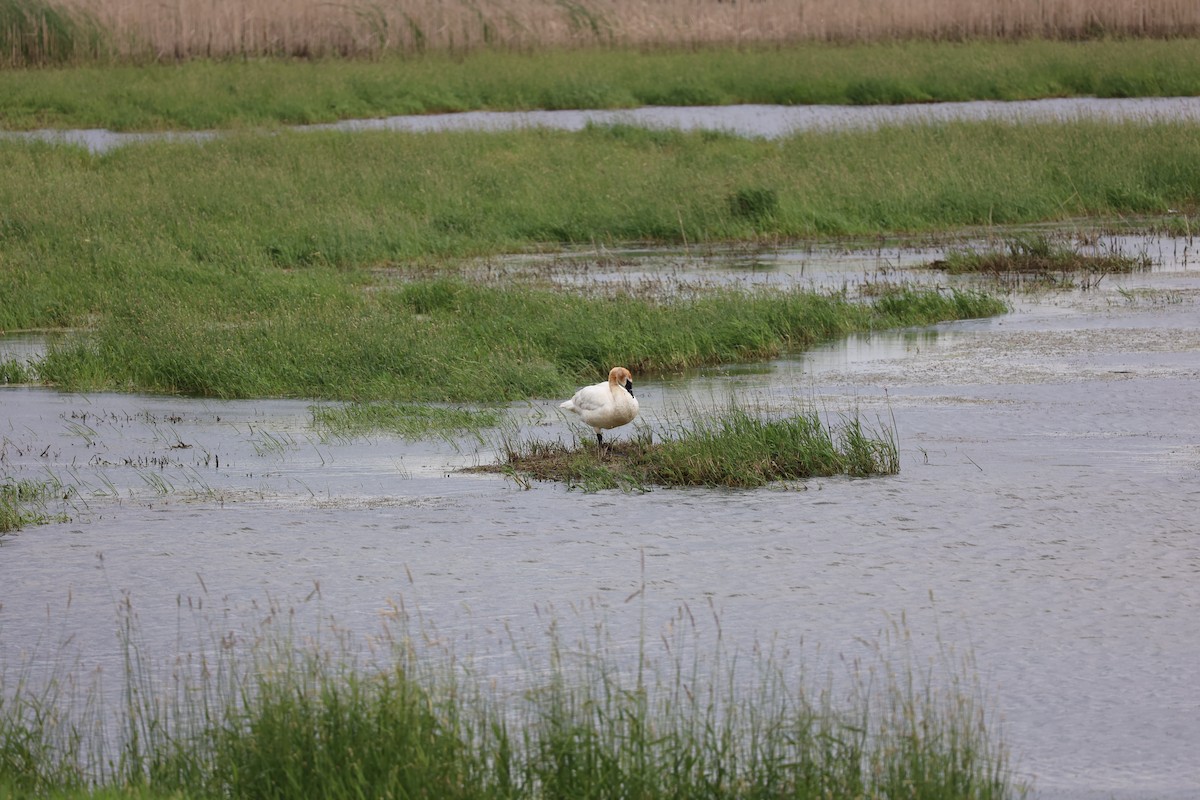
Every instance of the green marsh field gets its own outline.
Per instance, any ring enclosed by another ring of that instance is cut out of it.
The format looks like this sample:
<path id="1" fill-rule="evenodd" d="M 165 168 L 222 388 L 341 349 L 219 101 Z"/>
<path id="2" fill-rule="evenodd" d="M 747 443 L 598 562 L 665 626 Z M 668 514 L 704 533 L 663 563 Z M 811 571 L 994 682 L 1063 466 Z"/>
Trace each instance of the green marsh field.
<path id="1" fill-rule="evenodd" d="M 0 332 L 52 336 L 44 356 L 0 362 L 0 386 L 228 399 L 292 398 L 343 403 L 314 409 L 314 425 L 346 438 L 384 429 L 418 437 L 496 427 L 505 403 L 563 397 L 620 363 L 640 378 L 773 358 L 845 336 L 1000 315 L 1010 306 L 1003 291 L 875 284 L 838 290 L 709 286 L 671 297 L 631 286 L 566 288 L 534 273 L 490 278 L 487 266 L 512 255 L 607 254 L 635 245 L 688 252 L 834 242 L 849 248 L 893 238 L 937 240 L 969 228 L 999 235 L 1018 226 L 1090 223 L 1190 233 L 1200 222 L 1200 136 L 1190 123 L 952 123 L 801 133 L 778 140 L 597 125 L 578 131 L 412 133 L 296 131 L 287 126 L 403 113 L 720 104 L 856 104 L 1200 94 L 1200 40 L 1102 37 L 1078 41 L 922 41 L 729 47 L 442 52 L 363 59 L 183 59 L 165 64 L 115 60 L 0 69 L 0 127 L 10 130 L 99 127 L 123 131 L 221 130 L 206 142 L 150 141 L 99 152 L 44 142 L 0 138 Z M 424 663 L 399 641 L 382 670 L 318 648 L 221 649 L 217 668 L 160 705 L 153 669 L 128 627 L 116 722 L 96 710 L 100 699 L 56 672 L 46 688 L 0 671 L 0 796 L 195 798 L 337 797 L 656 798 L 666 797 L 1015 798 L 1025 793 L 973 685 L 954 672 L 950 698 L 935 692 L 925 667 L 900 665 L 847 706 L 820 694 L 792 694 L 770 658 L 747 665 L 762 676 L 750 702 L 727 692 L 722 670 L 700 675 L 676 655 L 651 691 L 642 673 L 621 675 L 608 651 L 584 652 L 579 673 L 551 635 L 551 658 L 514 707 L 498 708 L 490 689 Z M 817 416 L 767 423 L 737 408 L 656 451 L 635 437 L 610 451 L 553 450 L 513 441 L 511 458 L 569 462 L 566 481 L 594 488 L 646 489 L 648 484 L 754 487 L 785 477 L 893 475 L 900 469 L 892 430 L 873 438 L 854 416 L 836 436 Z M 9 472 L 0 458 L 0 533 L 61 519 L 43 506 L 62 487 Z M 761 445 L 731 466 L 731 442 Z M 792 458 L 804 438 L 823 463 Z M 987 271 L 962 253 L 952 266 Z"/>
<path id="2" fill-rule="evenodd" d="M 556 394 L 618 362 L 650 374 L 696 365 L 767 356 L 839 333 L 893 324 L 922 324 L 981 312 L 956 298 L 939 305 L 918 296 L 875 317 L 849 298 L 714 293 L 686 307 L 637 296 L 599 299 L 500 285 L 466 285 L 457 274 L 463 259 L 574 246 L 605 248 L 631 242 L 706 245 L 944 232 L 967 226 L 1000 226 L 1088 217 L 1138 217 L 1194 207 L 1200 176 L 1193 128 L 1184 124 L 953 124 L 834 134 L 802 134 L 779 142 L 608 126 L 570 133 L 544 131 L 441 134 L 244 133 L 204 144 L 150 143 L 98 155 L 48 144 L 1 143 L 0 226 L 0 330 L 72 330 L 74 334 L 36 369 L 41 378 L 64 388 L 117 388 L 231 397 L 264 396 L 472 401 Z M 777 310 L 824 303 L 841 310 L 812 327 Z M 462 367 L 478 363 L 497 374 L 463 380 Z M 628 329 L 618 340 L 602 330 L 617 318 Z M 684 322 L 710 317 L 718 322 L 700 327 Z M 520 389 L 507 375 L 521 373 Z"/>
<path id="3" fill-rule="evenodd" d="M 617 302 L 456 283 L 461 260 L 564 247 L 611 247 L 634 242 L 694 246 L 945 232 L 968 226 L 1006 226 L 1080 218 L 1123 219 L 1183 211 L 1182 226 L 1195 212 L 1200 175 L 1194 126 L 1173 123 L 937 124 L 840 133 L 804 133 L 777 141 L 599 125 L 577 133 L 543 131 L 426 134 L 270 132 L 257 127 L 403 112 L 712 103 L 868 103 L 1080 95 L 1192 94 L 1200 84 L 1195 40 L 1105 40 L 861 44 L 680 51 L 497 52 L 359 61 L 190 61 L 166 65 L 94 64 L 0 71 L 0 120 L 9 128 L 100 125 L 125 130 L 231 128 L 232 134 L 203 144 L 156 142 L 99 154 L 39 143 L 0 140 L 0 331 L 71 330 L 73 335 L 33 372 L 61 388 L 138 390 L 209 395 L 470 401 L 552 395 L 621 361 L 649 374 L 700 364 L 767 356 L 842 332 L 981 313 L 954 299 L 943 312 L 914 297 L 920 309 L 873 317 L 841 298 L 820 299 L 842 309 L 815 328 L 782 321 L 777 309 L 818 299 L 717 294 L 685 309 L 631 296 Z M 463 381 L 463 360 L 523 374 L 520 389 L 502 374 Z M 613 315 L 627 320 L 633 331 L 618 343 L 598 331 Z M 732 323 L 693 334 L 684 320 L 708 313 Z M 28 377 L 31 366 L 17 364 L 4 373 Z"/>

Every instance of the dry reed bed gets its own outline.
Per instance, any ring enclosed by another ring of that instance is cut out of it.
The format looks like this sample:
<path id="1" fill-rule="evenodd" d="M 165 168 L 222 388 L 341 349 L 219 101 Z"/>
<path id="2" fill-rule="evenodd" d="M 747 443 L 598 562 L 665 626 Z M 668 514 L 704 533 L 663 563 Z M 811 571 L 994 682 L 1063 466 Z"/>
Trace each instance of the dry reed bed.
<path id="1" fill-rule="evenodd" d="M 60 52 L 47 60 L 85 59 L 98 57 L 174 59 L 237 56 L 374 56 L 389 52 L 412 53 L 431 50 L 463 52 L 484 47 L 519 49 L 592 46 L 681 46 L 786 43 L 805 41 L 873 41 L 916 38 L 957 39 L 978 37 L 1008 39 L 1036 37 L 1074 39 L 1106 35 L 1163 37 L 1200 35 L 1200 4 L 1192 0 L 887 0 L 517 0 L 351 0 L 341 3 L 311 0 L 0 0 L 10 18 L 18 7 L 33 38 L 38 39 L 36 15 L 58 14 L 99 27 L 100 35 L 80 37 L 66 46 L 77 50 L 69 57 Z M 4 56 L 11 64 L 29 61 L 10 44 Z"/>

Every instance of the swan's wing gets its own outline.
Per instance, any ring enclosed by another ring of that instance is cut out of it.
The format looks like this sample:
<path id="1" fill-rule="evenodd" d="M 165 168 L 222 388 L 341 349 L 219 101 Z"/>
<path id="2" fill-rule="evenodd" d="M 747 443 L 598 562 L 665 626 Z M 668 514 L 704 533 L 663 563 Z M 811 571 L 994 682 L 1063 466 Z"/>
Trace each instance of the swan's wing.
<path id="1" fill-rule="evenodd" d="M 571 399 L 563 403 L 562 407 L 575 411 L 581 414 L 596 411 L 611 403 L 611 394 L 608 383 L 599 383 L 579 389 Z"/>

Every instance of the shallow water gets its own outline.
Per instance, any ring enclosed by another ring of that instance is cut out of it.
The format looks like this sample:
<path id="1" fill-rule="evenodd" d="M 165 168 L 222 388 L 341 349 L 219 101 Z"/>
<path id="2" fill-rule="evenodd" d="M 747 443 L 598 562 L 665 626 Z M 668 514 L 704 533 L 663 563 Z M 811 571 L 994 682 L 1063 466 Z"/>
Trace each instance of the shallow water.
<path id="1" fill-rule="evenodd" d="M 666 626 L 679 608 L 716 609 L 727 648 L 774 640 L 816 665 L 860 657 L 902 614 L 919 656 L 933 655 L 946 644 L 971 653 L 1019 770 L 1044 798 L 1186 798 L 1200 794 L 1200 559 L 1200 277 L 1190 242 L 1158 239 L 1153 272 L 1105 279 L 1093 290 L 1018 296 L 1014 313 L 996 318 L 852 338 L 769 364 L 734 366 L 636 383 L 645 423 L 655 428 L 738 397 L 773 410 L 815 405 L 833 415 L 857 409 L 866 420 L 896 426 L 902 472 L 889 478 L 813 480 L 802 486 L 753 491 L 679 490 L 589 494 L 456 471 L 495 458 L 491 441 L 328 440 L 312 429 L 309 403 L 68 394 L 25 388 L 0 389 L 0 475 L 59 481 L 72 488 L 71 521 L 35 527 L 0 540 L 0 654 L 7 663 L 69 636 L 86 669 L 119 670 L 118 605 L 127 592 L 152 653 L 176 649 L 191 607 L 252 616 L 268 596 L 301 605 L 319 583 L 319 607 L 348 629 L 371 632 L 401 603 L 455 647 L 482 655 L 480 668 L 504 671 L 505 627 L 534 632 L 546 625 L 535 609 L 599 608 L 618 649 Z M 882 250 L 874 257 L 811 251 L 759 254 L 772 281 L 835 286 L 886 265 L 892 279 L 941 280 L 908 270 L 908 253 Z M 620 272 L 744 280 L 746 269 L 673 255 L 640 259 L 626 255 L 588 274 L 603 281 Z M 510 418 L 524 435 L 571 437 L 575 431 L 550 401 L 513 405 Z M 626 601 L 645 582 L 644 606 Z"/>
<path id="2" fill-rule="evenodd" d="M 1051 122 L 1083 119 L 1144 121 L 1200 121 L 1200 97 L 1139 98 L 1099 98 L 1085 97 L 1019 101 L 978 101 L 926 104 L 862 106 L 815 105 L 795 106 L 739 105 L 706 107 L 646 107 L 616 110 L 571 110 L 507 112 L 480 111 L 444 114 L 410 115 L 294 127 L 294 130 L 310 130 L 435 132 L 457 130 L 504 130 L 538 128 L 578 131 L 592 124 L 622 124 L 688 130 L 706 129 L 753 137 L 778 138 L 809 130 L 869 129 L 888 125 L 966 121 Z M 124 133 L 101 129 L 0 132 L 0 138 L 32 139 L 76 145 L 98 153 L 148 140 L 207 141 L 219 135 L 212 131 L 153 133 Z"/>

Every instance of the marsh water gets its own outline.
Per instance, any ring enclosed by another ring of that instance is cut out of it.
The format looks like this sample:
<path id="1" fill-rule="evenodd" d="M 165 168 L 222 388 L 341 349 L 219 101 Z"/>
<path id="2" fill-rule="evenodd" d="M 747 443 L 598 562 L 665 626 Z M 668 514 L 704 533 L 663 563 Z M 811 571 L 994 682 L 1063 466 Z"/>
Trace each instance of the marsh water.
<path id="1" fill-rule="evenodd" d="M 787 106 L 739 105 L 704 107 L 650 107 L 610 110 L 538 110 L 518 112 L 482 111 L 349 120 L 326 124 L 296 126 L 294 130 L 319 130 L 354 131 L 377 130 L 424 132 L 456 130 L 505 130 L 534 127 L 576 131 L 593 124 L 605 125 L 620 124 L 688 130 L 707 129 L 747 136 L 775 138 L 809 130 L 839 130 L 871 128 L 887 125 L 992 120 L 1020 123 L 1092 119 L 1116 121 L 1200 121 L 1200 97 L 1128 98 L 1104 98 L 1084 97 L 1017 101 L 978 101 L 926 104 L 854 106 L 814 105 Z M 214 131 L 147 133 L 88 129 L 84 130 L 40 130 L 28 132 L 0 132 L 0 137 L 36 139 L 82 146 L 96 153 L 147 140 L 205 141 L 219 135 Z"/>
<path id="2" fill-rule="evenodd" d="M 754 491 L 699 489 L 592 493 L 459 470 L 497 459 L 497 434 L 414 441 L 386 435 L 331 437 L 314 428 L 311 403 L 292 400 L 235 401 L 0 388 L 0 474 L 56 482 L 68 493 L 67 519 L 0 538 L 0 653 L 5 663 L 61 668 L 63 641 L 83 671 L 120 672 L 119 609 L 128 600 L 148 651 L 166 656 L 184 646 L 198 609 L 219 628 L 271 605 L 317 608 L 344 629 L 369 634 L 401 606 L 448 647 L 474 656 L 479 673 L 504 672 L 514 630 L 534 637 L 551 616 L 600 618 L 617 652 L 644 637 L 654 642 L 682 608 L 718 620 L 724 647 L 746 652 L 768 640 L 813 670 L 858 658 L 903 624 L 919 662 L 949 648 L 968 653 L 1019 774 L 1044 798 L 1185 798 L 1200 794 L 1200 274 L 1191 238 L 1112 239 L 1109 246 L 1150 254 L 1154 269 L 1080 288 L 1013 292 L 1013 312 L 996 318 L 854 337 L 775 361 L 636 380 L 644 425 L 657 432 L 737 398 L 768 413 L 815 406 L 833 417 L 851 412 L 896 432 L 902 459 L 898 476 L 868 479 L 827 479 Z M 504 269 L 548 271 L 562 281 L 670 286 L 723 281 L 835 287 L 872 280 L 945 284 L 946 276 L 919 268 L 938 248 L 879 248 L 875 251 L 822 249 L 771 252 L 574 254 L 549 266 L 536 260 L 506 262 Z M 548 399 L 508 406 L 508 429 L 524 437 L 586 437 Z M 34 357 L 47 343 L 35 337 L 0 339 L 3 356 Z"/>

